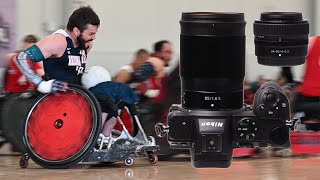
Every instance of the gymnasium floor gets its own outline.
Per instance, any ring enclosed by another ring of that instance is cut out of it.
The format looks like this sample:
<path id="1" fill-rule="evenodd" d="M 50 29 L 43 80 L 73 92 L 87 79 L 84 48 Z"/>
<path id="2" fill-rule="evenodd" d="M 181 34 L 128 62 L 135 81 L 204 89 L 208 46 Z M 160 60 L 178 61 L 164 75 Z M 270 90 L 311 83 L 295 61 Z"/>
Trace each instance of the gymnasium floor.
<path id="1" fill-rule="evenodd" d="M 37 179 L 48 180 L 64 180 L 75 179 L 80 180 L 85 179 L 89 180 L 130 179 L 172 179 L 176 180 L 181 179 L 199 179 L 203 180 L 208 179 L 222 179 L 227 180 L 231 179 L 244 180 L 283 180 L 287 179 L 294 180 L 316 180 L 320 179 L 320 156 L 311 156 L 288 158 L 260 158 L 256 157 L 250 158 L 234 158 L 231 168 L 223 169 L 196 169 L 191 167 L 190 160 L 187 155 L 180 155 L 175 157 L 170 161 L 161 161 L 154 165 L 149 165 L 147 159 L 142 157 L 136 158 L 133 166 L 127 167 L 121 162 L 108 165 L 96 164 L 95 163 L 87 164 L 82 163 L 71 169 L 59 169 L 52 170 L 43 168 L 29 160 L 29 166 L 25 169 L 21 169 L 18 164 L 21 156 L 10 153 L 10 145 L 4 145 L 0 150 L 0 180 L 7 180 L 5 179 L 14 180 L 18 179 L 31 180 Z"/>

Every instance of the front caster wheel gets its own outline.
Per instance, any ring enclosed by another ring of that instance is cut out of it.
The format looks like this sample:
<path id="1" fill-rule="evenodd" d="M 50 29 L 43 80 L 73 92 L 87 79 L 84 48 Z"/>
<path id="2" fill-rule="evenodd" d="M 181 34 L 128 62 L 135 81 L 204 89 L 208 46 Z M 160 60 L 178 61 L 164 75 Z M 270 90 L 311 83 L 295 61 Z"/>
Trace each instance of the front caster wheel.
<path id="1" fill-rule="evenodd" d="M 25 154 L 20 158 L 19 165 L 21 168 L 27 168 L 28 166 L 28 162 L 29 158 L 28 154 Z"/>
<path id="2" fill-rule="evenodd" d="M 152 153 L 148 153 L 148 160 L 150 164 L 154 164 L 158 162 L 158 157 L 155 153 L 151 152 Z"/>
<path id="3" fill-rule="evenodd" d="M 134 161 L 132 157 L 128 157 L 128 158 L 124 160 L 125 165 L 128 166 L 132 166 L 134 162 Z"/>

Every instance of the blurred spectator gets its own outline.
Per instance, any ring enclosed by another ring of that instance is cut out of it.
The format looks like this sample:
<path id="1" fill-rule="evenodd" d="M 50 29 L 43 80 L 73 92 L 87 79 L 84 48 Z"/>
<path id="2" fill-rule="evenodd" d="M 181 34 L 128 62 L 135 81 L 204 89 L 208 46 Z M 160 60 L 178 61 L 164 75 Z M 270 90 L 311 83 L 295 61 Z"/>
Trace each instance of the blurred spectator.
<path id="1" fill-rule="evenodd" d="M 156 57 L 164 61 L 166 67 L 167 66 L 168 66 L 172 58 L 173 54 L 173 49 L 172 45 L 169 41 L 165 40 L 161 40 L 163 41 L 159 41 L 154 44 L 154 53 L 151 55 L 154 57 Z"/>
<path id="2" fill-rule="evenodd" d="M 300 111 L 306 113 L 304 115 L 319 121 L 318 123 L 314 123 L 315 127 L 320 121 L 320 50 L 319 52 L 320 46 L 320 36 L 316 36 L 309 39 L 309 51 L 306 60 L 306 67 L 303 81 L 297 90 L 298 92 L 296 98 L 295 111 L 298 112 Z"/>
<path id="3" fill-rule="evenodd" d="M 281 86 L 283 86 L 287 84 L 288 83 L 294 83 L 293 76 L 293 74 L 291 70 L 291 67 L 281 67 L 280 75 L 279 76 L 277 80 L 277 83 Z"/>
<path id="4" fill-rule="evenodd" d="M 168 65 L 172 58 L 173 53 L 173 49 L 172 45 L 169 41 L 163 40 L 164 41 L 159 41 L 154 44 L 154 52 L 151 57 L 146 62 L 138 71 L 134 73 L 133 81 L 141 83 L 136 87 L 136 91 L 140 96 L 141 100 L 139 104 L 140 108 L 140 112 L 141 122 L 147 135 L 151 135 L 154 131 L 154 127 L 155 123 L 163 121 L 163 116 L 167 116 L 167 111 L 173 102 L 179 103 L 180 94 L 180 83 L 175 81 L 176 77 L 179 79 L 178 67 L 172 74 L 172 78 L 169 78 L 167 73 L 165 71 L 165 67 Z M 179 86 L 177 89 L 173 90 L 176 86 Z M 171 104 L 170 105 L 164 105 L 166 104 Z"/>
<path id="5" fill-rule="evenodd" d="M 259 75 L 257 79 L 257 81 L 255 81 L 251 83 L 250 82 L 251 90 L 254 94 L 260 87 L 263 83 L 270 81 L 269 79 L 266 79 L 264 75 Z"/>
<path id="6" fill-rule="evenodd" d="M 145 77 L 145 80 L 140 83 L 137 88 L 138 92 L 141 96 L 142 100 L 144 99 L 153 98 L 157 97 L 160 93 L 160 91 L 162 84 L 162 79 L 167 76 L 167 75 L 164 68 L 169 65 L 170 60 L 171 61 L 173 53 L 173 49 L 172 45 L 169 41 L 165 40 L 161 40 L 163 41 L 159 41 L 154 44 L 154 53 L 152 54 L 152 58 L 148 59 L 146 63 L 151 63 L 153 66 L 153 73 L 151 74 L 147 77 Z"/>
<path id="7" fill-rule="evenodd" d="M 299 100 L 298 107 L 296 108 L 300 109 L 299 103 L 315 103 L 319 105 L 318 111 L 320 112 L 320 58 L 320 50 L 319 52 L 320 44 L 320 36 L 315 36 L 317 37 L 311 37 L 310 40 L 309 52 L 307 57 L 306 60 L 306 67 L 305 71 L 304 78 L 301 84 L 298 88 L 298 95 L 300 102 Z"/>
<path id="8" fill-rule="evenodd" d="M 27 35 L 23 40 L 22 49 L 16 52 L 8 54 L 7 69 L 5 76 L 5 92 L 8 93 L 18 93 L 25 92 L 29 90 L 34 90 L 35 88 L 33 84 L 29 82 L 16 65 L 13 60 L 15 56 L 16 56 L 23 50 L 35 44 L 38 40 L 36 36 L 34 35 Z M 41 63 L 36 63 L 29 61 L 30 67 L 32 67 L 40 76 L 44 74 L 43 68 Z"/>
<path id="9" fill-rule="evenodd" d="M 135 71 L 132 78 L 132 82 L 141 82 L 151 77 L 162 77 L 166 74 L 165 71 L 165 67 L 168 66 L 172 58 L 173 52 L 172 44 L 168 41 L 164 40 L 160 41 L 159 41 L 154 44 L 154 52 L 150 58 L 146 60 L 147 61 L 143 64 L 141 66 L 136 72 Z"/>
<path id="10" fill-rule="evenodd" d="M 253 105 L 254 97 L 255 94 L 254 93 L 251 88 L 249 81 L 245 78 L 244 81 L 244 103 L 248 105 Z"/>
<path id="11" fill-rule="evenodd" d="M 294 81 L 293 73 L 292 72 L 291 67 L 282 67 L 282 69 L 281 73 L 282 77 L 286 78 L 288 84 L 289 83 L 293 83 Z"/>
<path id="12" fill-rule="evenodd" d="M 132 74 L 140 68 L 142 64 L 144 64 L 146 61 L 150 56 L 149 52 L 147 50 L 143 49 L 139 49 L 135 54 L 134 60 L 131 63 L 120 68 L 120 70 L 116 75 L 114 79 L 114 81 L 121 83 L 129 83 L 131 80 Z"/>

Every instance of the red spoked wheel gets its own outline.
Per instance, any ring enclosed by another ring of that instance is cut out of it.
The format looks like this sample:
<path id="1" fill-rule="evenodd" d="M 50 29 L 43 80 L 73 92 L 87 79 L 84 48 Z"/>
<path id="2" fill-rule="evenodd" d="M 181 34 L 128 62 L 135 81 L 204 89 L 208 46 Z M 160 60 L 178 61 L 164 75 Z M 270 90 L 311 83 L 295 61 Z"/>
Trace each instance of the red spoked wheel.
<path id="1" fill-rule="evenodd" d="M 46 168 L 67 168 L 76 164 L 82 160 L 93 148 L 98 138 L 101 127 L 101 112 L 99 104 L 93 95 L 87 90 L 81 87 L 81 86 L 69 84 L 69 90 L 66 92 L 53 93 L 40 96 L 34 103 L 31 108 L 25 121 L 23 137 L 25 145 L 30 156 L 36 163 Z"/>

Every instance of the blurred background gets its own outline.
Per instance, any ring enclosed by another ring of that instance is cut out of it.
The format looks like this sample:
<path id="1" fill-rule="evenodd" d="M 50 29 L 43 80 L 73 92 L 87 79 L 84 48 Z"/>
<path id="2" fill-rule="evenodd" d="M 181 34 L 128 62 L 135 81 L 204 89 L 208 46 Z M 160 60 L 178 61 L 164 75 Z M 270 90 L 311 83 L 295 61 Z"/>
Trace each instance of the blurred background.
<path id="1" fill-rule="evenodd" d="M 101 1 L 87 0 L 30 0 L 26 1 L 22 0 L 0 0 L 0 64 L 2 68 L 6 66 L 5 59 L 6 54 L 20 48 L 23 37 L 29 34 L 34 34 L 41 38 L 60 28 L 65 28 L 68 18 L 73 10 L 82 5 L 91 5 L 101 19 L 101 24 L 93 48 L 88 57 L 88 66 L 99 65 L 105 67 L 113 74 L 122 66 L 128 63 L 132 60 L 134 52 L 138 49 L 142 48 L 152 51 L 152 46 L 154 42 L 164 39 L 172 41 L 174 49 L 174 57 L 171 63 L 173 68 L 179 58 L 179 41 L 180 27 L 179 22 L 182 12 L 203 11 L 234 12 L 241 12 L 245 13 L 247 42 L 246 47 L 246 80 L 251 81 L 255 81 L 262 76 L 267 79 L 276 79 L 280 71 L 280 67 L 270 67 L 259 65 L 254 54 L 254 46 L 253 21 L 260 18 L 260 13 L 266 11 L 297 11 L 303 13 L 303 17 L 309 21 L 310 25 L 310 37 L 320 33 L 320 16 L 318 10 L 320 7 L 320 1 L 314 0 L 261 0 L 257 1 L 249 0 L 204 0 L 200 1 L 190 0 L 179 0 L 175 1 L 167 0 L 136 0 L 132 1 L 112 0 Z M 303 65 L 292 68 L 294 79 L 300 81 L 303 74 Z"/>

